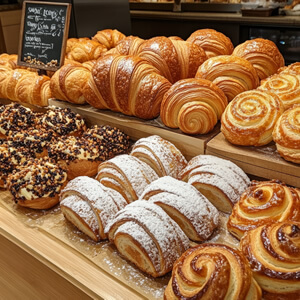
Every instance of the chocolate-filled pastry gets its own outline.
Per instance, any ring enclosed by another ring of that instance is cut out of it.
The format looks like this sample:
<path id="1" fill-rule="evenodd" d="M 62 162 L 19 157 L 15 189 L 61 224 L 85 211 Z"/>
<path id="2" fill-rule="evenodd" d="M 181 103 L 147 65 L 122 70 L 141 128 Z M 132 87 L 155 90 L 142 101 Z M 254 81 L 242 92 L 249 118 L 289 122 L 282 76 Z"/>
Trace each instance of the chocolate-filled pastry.
<path id="1" fill-rule="evenodd" d="M 47 157 L 37 159 L 32 159 L 20 166 L 16 168 L 14 172 L 8 176 L 7 183 L 7 188 L 11 193 L 15 201 L 18 205 L 35 209 L 47 209 L 52 207 L 59 202 L 59 193 L 66 183 L 67 177 L 66 171 L 60 167 Z"/>
<path id="2" fill-rule="evenodd" d="M 85 121 L 80 115 L 74 112 L 69 108 L 61 108 L 53 106 L 44 114 L 40 121 L 41 126 L 48 130 L 53 131 L 56 135 L 61 136 L 67 135 L 80 136 L 86 130 L 86 126 Z"/>

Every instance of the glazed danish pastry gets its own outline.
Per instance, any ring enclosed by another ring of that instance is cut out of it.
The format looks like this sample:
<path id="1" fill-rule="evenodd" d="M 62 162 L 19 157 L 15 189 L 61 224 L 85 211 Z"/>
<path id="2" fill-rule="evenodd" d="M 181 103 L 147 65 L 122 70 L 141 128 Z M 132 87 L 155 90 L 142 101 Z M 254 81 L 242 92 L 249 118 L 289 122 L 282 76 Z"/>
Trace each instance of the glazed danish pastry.
<path id="1" fill-rule="evenodd" d="M 263 91 L 257 90 L 253 90 L 244 92 L 235 97 L 227 106 L 221 120 L 221 130 L 227 140 L 233 144 L 247 146 L 260 146 L 265 145 L 272 141 L 272 133 L 276 123 L 284 110 L 282 102 L 277 95 Z"/>
<path id="2" fill-rule="evenodd" d="M 164 299 L 169 300 L 178 299 L 199 299 L 230 300 L 256 300 L 261 299 L 261 289 L 253 277 L 252 272 L 246 259 L 240 251 L 225 245 L 204 243 L 193 247 L 187 250 L 175 263 L 172 271 L 172 275 L 164 294 Z"/>
<path id="3" fill-rule="evenodd" d="M 243 193 L 239 200 L 235 205 L 229 218 L 227 225 L 229 232 L 240 239 L 244 234 L 246 232 L 250 230 L 269 223 L 288 221 L 293 221 L 300 222 L 300 190 L 288 187 L 274 180 L 272 181 L 259 182 L 253 181 L 251 186 Z"/>
<path id="4" fill-rule="evenodd" d="M 298 104 L 289 109 L 282 114 L 278 120 L 274 128 L 273 133 L 273 139 L 276 144 L 277 150 L 280 155 L 286 160 L 296 163 L 300 164 L 300 104 Z"/>
<path id="5" fill-rule="evenodd" d="M 250 263 L 254 278 L 262 288 L 264 299 L 280 299 L 284 300 L 293 299 L 300 299 L 300 287 L 299 283 L 300 267 L 300 222 L 291 222 L 285 221 L 261 226 L 246 233 L 241 240 L 240 245 L 241 250 Z"/>

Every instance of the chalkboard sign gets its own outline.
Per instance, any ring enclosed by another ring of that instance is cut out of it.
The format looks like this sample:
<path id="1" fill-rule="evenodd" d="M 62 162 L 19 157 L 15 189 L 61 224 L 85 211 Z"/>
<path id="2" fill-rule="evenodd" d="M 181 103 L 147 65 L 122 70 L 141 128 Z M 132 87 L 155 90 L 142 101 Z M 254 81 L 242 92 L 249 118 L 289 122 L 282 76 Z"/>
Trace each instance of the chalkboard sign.
<path id="1" fill-rule="evenodd" d="M 53 71 L 57 70 L 63 64 L 67 37 L 69 26 L 71 5 L 67 3 L 44 2 L 32 1 L 24 1 L 23 4 L 22 17 L 18 57 L 18 65 Z"/>

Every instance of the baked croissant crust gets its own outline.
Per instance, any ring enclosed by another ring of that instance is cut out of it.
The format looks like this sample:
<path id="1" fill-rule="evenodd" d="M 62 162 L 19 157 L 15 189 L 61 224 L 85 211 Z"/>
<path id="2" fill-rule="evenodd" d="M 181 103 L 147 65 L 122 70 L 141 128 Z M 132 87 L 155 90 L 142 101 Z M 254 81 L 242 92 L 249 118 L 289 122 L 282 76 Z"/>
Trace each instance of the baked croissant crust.
<path id="1" fill-rule="evenodd" d="M 184 41 L 170 39 L 163 36 L 152 38 L 146 41 L 140 46 L 138 56 L 146 60 L 160 71 L 163 76 L 173 83 L 181 79 L 189 78 L 193 78 L 195 75 L 199 66 L 207 59 L 207 57 L 204 51 L 200 46 Z"/>
<path id="2" fill-rule="evenodd" d="M 248 300 L 261 299 L 261 289 L 253 277 L 252 272 L 246 259 L 239 250 L 234 249 L 226 245 L 205 243 L 193 247 L 187 250 L 175 263 L 172 272 L 172 276 L 166 289 L 164 295 L 164 299 L 169 300 L 178 299 L 191 299 L 238 300 Z"/>
<path id="3" fill-rule="evenodd" d="M 164 93 L 171 87 L 169 81 L 159 74 L 157 69 L 150 65 L 144 60 L 137 56 L 108 55 L 103 57 L 99 58 L 92 71 L 89 79 L 84 89 L 84 95 L 88 103 L 97 108 L 102 109 L 109 109 L 115 111 L 122 112 L 123 114 L 136 116 L 143 119 L 151 119 L 157 117 L 160 111 L 160 106 Z"/>
<path id="4" fill-rule="evenodd" d="M 168 141 L 156 135 L 153 135 L 146 138 L 142 138 L 137 141 L 133 146 L 132 150 L 130 154 L 131 155 L 146 163 L 156 172 L 159 177 L 168 176 L 178 178 L 180 172 L 186 167 L 187 163 L 185 158 L 175 145 Z"/>
<path id="5" fill-rule="evenodd" d="M 242 93 L 235 97 L 227 106 L 221 119 L 221 130 L 227 140 L 232 144 L 248 146 L 260 146 L 265 145 L 272 141 L 272 132 L 275 126 L 276 122 L 284 111 L 283 105 L 279 98 L 276 94 L 258 90 L 250 90 Z"/>
<path id="6" fill-rule="evenodd" d="M 251 186 L 241 195 L 240 200 L 236 203 L 228 220 L 227 227 L 230 233 L 240 239 L 244 234 L 246 232 L 250 230 L 269 223 L 288 221 L 300 221 L 300 190 L 288 187 L 274 180 L 272 181 L 259 182 L 253 181 Z"/>
<path id="7" fill-rule="evenodd" d="M 241 57 L 248 60 L 253 65 L 257 72 L 258 76 L 261 80 L 266 78 L 276 73 L 278 69 L 284 66 L 285 62 L 283 57 L 275 43 L 270 40 L 259 38 L 249 40 L 236 46 L 232 54 L 233 55 Z"/>
<path id="8" fill-rule="evenodd" d="M 159 206 L 144 200 L 138 200 L 128 205 L 118 213 L 114 219 L 106 228 L 108 234 L 109 240 L 115 244 L 120 254 L 128 260 L 135 264 L 138 268 L 154 277 L 162 276 L 171 270 L 174 263 L 189 246 L 189 240 L 180 228 Z"/>
<path id="9" fill-rule="evenodd" d="M 214 127 L 224 111 L 228 103 L 226 96 L 220 88 L 210 81 L 203 79 L 184 79 L 175 83 L 165 94 L 161 106 L 160 116 L 163 123 L 167 126 L 173 128 L 180 128 L 184 133 L 191 134 L 205 134 L 213 130 Z"/>
<path id="10" fill-rule="evenodd" d="M 103 45 L 108 49 L 110 49 L 116 47 L 118 43 L 126 37 L 124 34 L 119 31 L 115 29 L 103 29 L 105 30 L 98 31 L 92 38 L 92 40 L 96 41 Z"/>
<path id="11" fill-rule="evenodd" d="M 280 299 L 284 300 L 293 299 L 300 299 L 300 287 L 299 283 L 300 269 L 300 222 L 278 222 L 280 223 L 268 224 L 259 227 L 246 233 L 241 240 L 240 245 L 240 249 L 249 261 L 254 277 L 263 290 L 264 299 Z"/>
<path id="12" fill-rule="evenodd" d="M 219 56 L 213 57 L 207 60 L 199 67 L 197 72 L 195 78 L 201 78 L 206 79 L 211 81 L 219 87 L 224 92 L 227 97 L 228 101 L 231 101 L 234 97 L 243 92 L 249 90 L 255 89 L 259 84 L 259 78 L 256 71 L 250 62 L 243 58 L 231 55 L 223 55 Z"/>
<path id="13" fill-rule="evenodd" d="M 300 75 L 295 74 L 291 73 L 282 73 L 274 75 L 261 81 L 261 85 L 257 88 L 260 90 L 275 93 L 280 99 L 283 103 L 284 109 L 287 110 L 295 104 L 300 104 Z"/>
<path id="14" fill-rule="evenodd" d="M 234 47 L 230 39 L 225 35 L 224 34 L 213 29 L 201 29 L 192 33 L 187 40 L 187 42 L 195 43 L 203 48 L 208 58 L 217 56 L 222 55 L 231 55 L 234 49 Z"/>
<path id="15" fill-rule="evenodd" d="M 289 109 L 282 114 L 276 123 L 273 132 L 273 139 L 276 144 L 277 150 L 282 157 L 286 160 L 296 163 L 300 164 L 300 104 L 298 104 Z"/>

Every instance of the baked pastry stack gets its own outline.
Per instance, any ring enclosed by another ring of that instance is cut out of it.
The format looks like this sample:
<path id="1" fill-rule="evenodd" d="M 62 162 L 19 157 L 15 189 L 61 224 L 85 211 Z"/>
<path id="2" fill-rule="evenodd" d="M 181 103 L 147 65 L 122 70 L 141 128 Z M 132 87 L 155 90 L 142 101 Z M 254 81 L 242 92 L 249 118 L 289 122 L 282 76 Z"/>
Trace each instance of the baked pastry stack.
<path id="1" fill-rule="evenodd" d="M 168 300 L 179 299 L 220 299 L 230 300 L 234 299 L 245 300 L 256 300 L 261 299 L 261 289 L 253 277 L 252 272 L 246 259 L 240 251 L 225 245 L 217 244 L 207 244 L 205 243 L 188 249 L 175 263 L 172 272 L 172 276 L 166 289 L 164 295 L 164 299 Z"/>
<path id="2" fill-rule="evenodd" d="M 280 299 L 284 300 L 293 299 L 300 299 L 300 287 L 299 283 L 300 265 L 300 222 L 287 221 L 271 224 L 267 224 L 247 232 L 241 240 L 240 249 L 248 260 L 253 271 L 253 275 L 255 279 L 261 287 L 263 291 L 263 299 Z"/>
<path id="3" fill-rule="evenodd" d="M 297 189 L 289 187 L 275 180 L 273 181 L 269 181 L 261 182 L 253 181 L 251 185 L 241 196 L 239 200 L 235 205 L 229 218 L 227 225 L 229 232 L 239 239 L 248 231 L 269 223 L 291 221 L 300 222 L 300 191 Z"/>
<path id="4" fill-rule="evenodd" d="M 268 92 L 257 90 L 253 90 L 244 92 L 235 97 L 227 106 L 221 118 L 221 130 L 227 140 L 233 144 L 247 146 L 260 146 L 265 145 L 272 141 L 272 133 L 275 126 L 276 122 L 284 111 L 283 104 L 277 95 Z"/>
<path id="5" fill-rule="evenodd" d="M 249 179 L 242 169 L 230 161 L 209 155 L 199 155 L 190 160 L 186 168 L 181 173 L 179 177 L 180 179 L 185 181 L 197 188 L 218 210 L 226 213 L 230 213 L 234 204 L 238 201 L 242 193 L 246 190 L 250 183 Z"/>
<path id="6" fill-rule="evenodd" d="M 124 208 L 127 203 L 121 194 L 109 188 L 105 187 L 96 180 L 86 176 L 80 176 L 69 182 L 60 194 L 60 208 L 66 219 L 68 220 L 81 231 L 87 235 L 96 242 L 100 240 L 107 239 L 107 234 L 103 232 L 107 224 L 120 209 Z"/>
<path id="7" fill-rule="evenodd" d="M 187 163 L 185 158 L 175 145 L 157 135 L 153 135 L 146 138 L 142 138 L 137 141 L 133 146 L 130 155 L 135 157 L 147 164 L 155 171 L 158 177 L 169 176 L 176 178 L 178 178 L 180 172 L 186 167 Z"/>
<path id="8" fill-rule="evenodd" d="M 224 111 L 228 103 L 227 98 L 222 90 L 216 85 L 209 80 L 201 79 L 184 79 L 176 82 L 165 94 L 161 104 L 160 117 L 165 125 L 172 128 L 180 128 L 184 133 L 191 134 L 205 134 L 213 130 L 214 127 Z"/>
<path id="9" fill-rule="evenodd" d="M 273 139 L 276 144 L 277 151 L 284 159 L 296 163 L 300 164 L 300 104 L 298 104 L 289 109 L 282 114 L 278 120 L 274 128 L 273 133 Z"/>
<path id="10" fill-rule="evenodd" d="M 108 50 L 117 46 L 119 42 L 126 38 L 126 36 L 122 33 L 119 31 L 115 29 L 105 29 L 97 32 L 92 38 L 92 40 L 96 41 L 105 46 Z"/>

